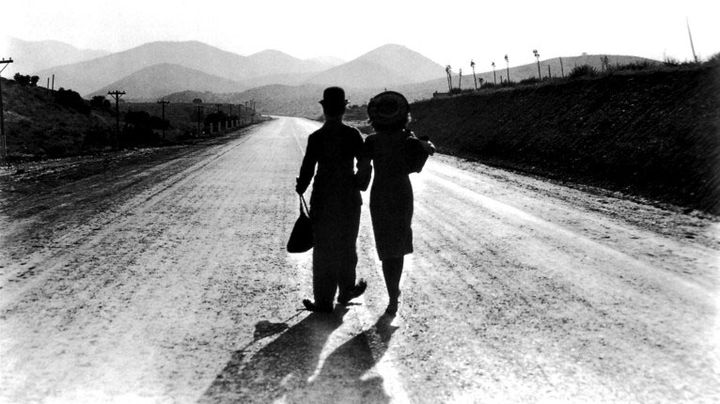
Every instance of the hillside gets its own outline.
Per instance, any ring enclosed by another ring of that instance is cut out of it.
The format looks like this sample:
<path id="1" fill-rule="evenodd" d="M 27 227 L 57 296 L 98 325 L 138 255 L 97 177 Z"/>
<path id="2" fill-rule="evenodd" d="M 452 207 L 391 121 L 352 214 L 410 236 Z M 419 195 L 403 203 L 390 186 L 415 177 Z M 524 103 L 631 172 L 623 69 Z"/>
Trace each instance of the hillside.
<path id="1" fill-rule="evenodd" d="M 418 135 L 429 135 L 442 152 L 478 160 L 487 163 L 566 180 L 599 185 L 608 188 L 646 196 L 654 199 L 697 208 L 720 214 L 720 63 L 701 66 L 667 69 L 663 68 L 627 74 L 613 74 L 595 78 L 545 83 L 424 101 L 412 104 L 413 128 Z"/>
<path id="2" fill-rule="evenodd" d="M 302 60 L 275 50 L 267 50 L 248 56 L 243 56 L 222 50 L 197 41 L 172 42 L 162 41 L 149 43 L 124 51 L 87 61 L 49 68 L 35 72 L 43 80 L 54 73 L 56 77 L 56 88 L 63 87 L 72 89 L 84 95 L 91 93 L 121 80 L 135 87 L 139 87 L 141 83 L 133 83 L 130 76 L 139 71 L 157 65 L 176 65 L 235 82 L 250 81 L 241 87 L 247 88 L 258 85 L 251 80 L 259 77 L 276 76 L 283 78 L 285 82 L 300 83 L 312 74 L 331 67 L 332 63 L 313 60 Z M 172 92 L 181 91 L 187 88 L 181 87 L 172 87 Z M 221 85 L 223 81 L 216 81 L 211 88 Z M 224 91 L 232 91 L 237 87 L 233 87 Z M 154 94 L 153 98 L 165 94 Z"/>
<path id="3" fill-rule="evenodd" d="M 248 58 L 253 64 L 254 73 L 253 76 L 262 76 L 278 74 L 297 74 L 319 72 L 331 68 L 335 66 L 332 61 L 314 60 L 302 60 L 277 50 L 272 50 L 268 49 L 248 56 Z"/>
<path id="4" fill-rule="evenodd" d="M 26 41 L 15 38 L 9 38 L 7 41 L 6 57 L 11 57 L 15 60 L 3 73 L 5 77 L 12 77 L 15 73 L 28 74 L 55 66 L 75 63 L 92 59 L 108 55 L 109 51 L 97 50 L 79 49 L 69 44 L 57 41 L 50 40 L 42 41 Z"/>
<path id="5" fill-rule="evenodd" d="M 51 91 L 43 87 L 23 86 L 14 81 L 2 78 L 3 99 L 5 114 L 5 132 L 7 137 L 8 157 L 10 161 L 32 160 L 89 154 L 127 148 L 173 145 L 196 141 L 200 138 L 213 137 L 265 119 L 249 109 L 235 105 L 212 103 L 197 104 L 190 102 L 175 102 L 165 105 L 164 122 L 162 106 L 154 100 L 148 103 L 134 103 L 122 101 L 119 106 L 120 114 L 120 133 L 116 137 L 116 121 L 114 104 L 107 100 L 85 100 L 76 92 L 63 90 Z"/>
<path id="6" fill-rule="evenodd" d="M 71 88 L 81 94 L 88 94 L 126 77 L 142 69 L 159 64 L 171 64 L 178 65 L 228 79 L 237 80 L 249 77 L 252 73 L 251 64 L 246 57 L 227 52 L 196 41 L 187 42 L 153 42 L 134 48 L 89 61 L 44 70 L 36 73 L 42 78 L 54 73 L 56 77 L 56 88 L 60 87 Z"/>
<path id="7" fill-rule="evenodd" d="M 21 86 L 14 81 L 2 78 L 2 88 L 5 113 L 5 126 L 9 158 L 14 159 L 46 157 L 57 157 L 95 150 L 102 147 L 101 143 L 107 140 L 115 122 L 114 118 L 109 111 L 91 109 L 82 101 L 79 106 L 72 103 L 61 102 L 58 97 L 59 92 L 52 92 L 40 87 Z"/>
<path id="8" fill-rule="evenodd" d="M 171 64 L 158 64 L 146 68 L 132 74 L 118 81 L 89 94 L 89 97 L 96 95 L 106 95 L 108 91 L 120 89 L 126 92 L 125 98 L 129 100 L 148 99 L 154 100 L 174 91 L 178 88 L 182 88 L 192 91 L 204 91 L 219 92 L 240 91 L 245 89 L 242 84 L 220 77 L 207 74 L 201 71 Z"/>
<path id="9" fill-rule="evenodd" d="M 660 62 L 640 57 L 617 55 L 584 55 L 549 59 L 540 61 L 540 68 L 543 78 L 548 77 L 548 65 L 550 69 L 550 76 L 554 78 L 567 76 L 575 66 L 589 65 L 599 71 L 603 71 L 602 58 L 607 57 L 611 66 L 645 62 L 652 63 Z M 419 100 L 428 98 L 435 92 L 448 92 L 448 86 L 447 77 L 418 83 L 397 86 L 397 91 L 404 93 L 409 100 Z M 476 64 L 476 76 L 479 86 L 482 82 L 489 83 L 499 83 L 507 78 L 507 70 L 497 62 L 494 76 L 492 71 L 482 71 Z M 537 63 L 510 67 L 510 77 L 513 82 L 518 82 L 522 80 L 537 77 Z M 452 74 L 452 88 L 471 89 L 475 87 L 473 76 L 469 65 L 463 68 L 462 81 L 456 72 Z"/>
<path id="10" fill-rule="evenodd" d="M 373 50 L 351 61 L 318 74 L 308 80 L 306 84 L 329 85 L 336 85 L 355 88 L 380 88 L 424 81 L 444 76 L 444 68 L 426 57 L 401 45 L 389 44 Z"/>

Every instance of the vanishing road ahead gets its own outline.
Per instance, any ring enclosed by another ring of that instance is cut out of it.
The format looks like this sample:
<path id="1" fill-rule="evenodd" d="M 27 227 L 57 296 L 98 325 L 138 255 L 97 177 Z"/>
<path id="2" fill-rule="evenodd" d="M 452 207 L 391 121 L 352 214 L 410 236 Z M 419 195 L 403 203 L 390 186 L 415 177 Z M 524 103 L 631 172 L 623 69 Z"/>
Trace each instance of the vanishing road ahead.
<path id="1" fill-rule="evenodd" d="M 177 158 L 141 168 L 96 174 L 57 186 L 42 195 L 13 196 L 11 192 L 0 192 L 0 319 L 0 402 L 129 402 L 170 403 L 269 402 L 711 402 L 720 400 L 720 328 L 718 317 L 720 227 L 715 219 L 697 212 L 677 213 L 597 191 L 573 188 L 445 156 L 433 156 L 422 173 L 412 175 L 415 192 L 415 254 L 408 257 L 401 314 L 391 322 L 381 317 L 387 300 L 373 241 L 367 205 L 363 206 L 358 273 L 369 281 L 368 291 L 357 303 L 326 317 L 298 310 L 311 292 L 311 254 L 288 255 L 283 248 L 298 211 L 294 183 L 308 134 L 319 124 L 304 119 L 278 118 L 206 147 L 192 149 Z"/>

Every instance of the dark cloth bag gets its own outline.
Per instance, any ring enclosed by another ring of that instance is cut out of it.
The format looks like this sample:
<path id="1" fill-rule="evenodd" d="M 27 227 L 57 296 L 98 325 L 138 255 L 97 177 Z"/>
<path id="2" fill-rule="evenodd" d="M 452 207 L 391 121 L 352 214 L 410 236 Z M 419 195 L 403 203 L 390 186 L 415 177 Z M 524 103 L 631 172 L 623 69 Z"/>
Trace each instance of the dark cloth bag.
<path id="1" fill-rule="evenodd" d="M 310 250 L 313 246 L 313 237 L 312 222 L 309 216 L 309 211 L 304 197 L 300 194 L 300 216 L 296 221 L 287 244 L 287 251 L 290 253 L 301 253 Z"/>
<path id="2" fill-rule="evenodd" d="M 419 139 L 413 136 L 408 136 L 405 141 L 404 156 L 406 165 L 408 169 L 409 173 L 420 173 L 425 164 L 429 155 L 422 146 Z"/>

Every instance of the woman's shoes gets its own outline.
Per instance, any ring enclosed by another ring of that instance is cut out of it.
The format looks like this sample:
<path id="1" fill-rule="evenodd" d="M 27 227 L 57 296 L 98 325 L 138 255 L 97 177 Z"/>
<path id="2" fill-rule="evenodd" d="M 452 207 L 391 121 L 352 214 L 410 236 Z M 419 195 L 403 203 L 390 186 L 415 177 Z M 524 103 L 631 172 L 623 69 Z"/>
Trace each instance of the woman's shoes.
<path id="1" fill-rule="evenodd" d="M 304 299 L 302 302 L 306 310 L 313 312 L 324 313 L 332 313 L 334 308 L 330 305 L 327 306 L 323 305 L 318 305 L 308 299 Z"/>
<path id="2" fill-rule="evenodd" d="M 348 305 L 349 301 L 362 295 L 365 291 L 367 287 L 367 283 L 364 279 L 360 279 L 356 285 L 350 290 L 346 296 L 338 297 L 338 303 L 344 306 Z"/>
<path id="3" fill-rule="evenodd" d="M 398 293 L 398 296 L 394 298 L 391 298 L 385 311 L 385 315 L 390 316 L 395 316 L 397 313 L 399 306 L 399 299 L 400 293 Z"/>

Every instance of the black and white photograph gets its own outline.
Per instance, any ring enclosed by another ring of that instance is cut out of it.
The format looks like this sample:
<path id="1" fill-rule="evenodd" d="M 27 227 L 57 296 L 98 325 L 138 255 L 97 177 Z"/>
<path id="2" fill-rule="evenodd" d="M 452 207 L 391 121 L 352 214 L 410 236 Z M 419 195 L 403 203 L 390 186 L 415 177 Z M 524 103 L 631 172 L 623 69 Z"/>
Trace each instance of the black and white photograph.
<path id="1" fill-rule="evenodd" d="M 720 403 L 720 3 L 708 0 L 608 1 L 349 1 L 28 0 L 2 2 L 0 16 L 0 404 L 459 403 Z"/>

